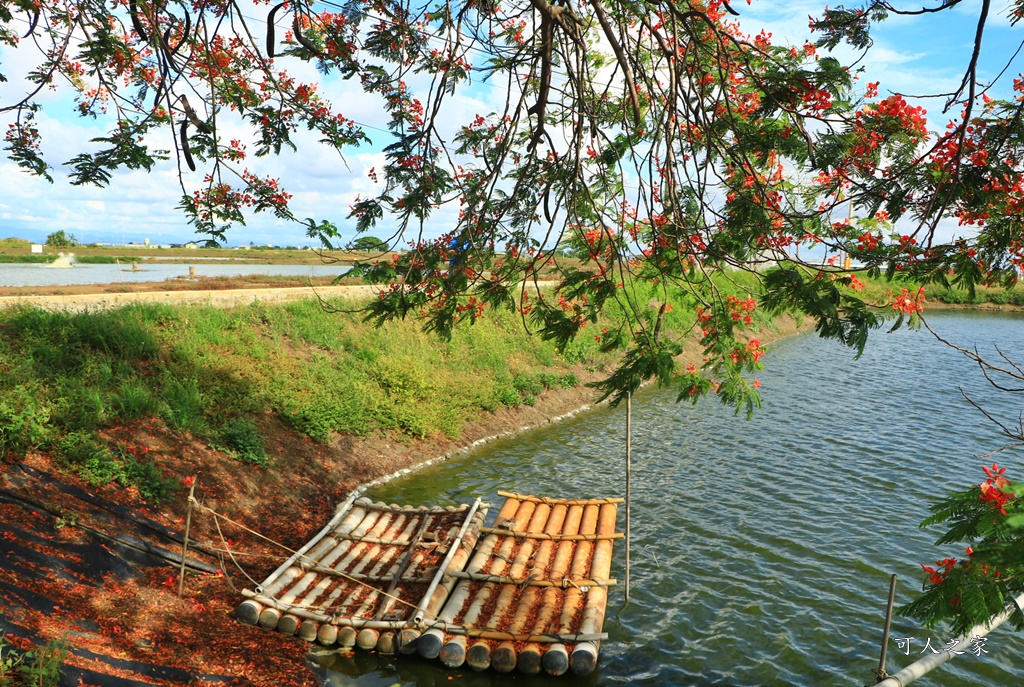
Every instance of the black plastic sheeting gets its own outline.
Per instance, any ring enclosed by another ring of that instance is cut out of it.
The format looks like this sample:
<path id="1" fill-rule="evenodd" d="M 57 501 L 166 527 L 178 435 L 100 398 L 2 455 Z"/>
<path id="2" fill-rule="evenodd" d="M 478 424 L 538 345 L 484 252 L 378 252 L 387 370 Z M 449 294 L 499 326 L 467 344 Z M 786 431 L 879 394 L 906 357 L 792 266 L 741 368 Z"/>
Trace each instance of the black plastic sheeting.
<path id="1" fill-rule="evenodd" d="M 64 484 L 57 477 L 23 466 L 18 466 L 23 474 L 7 476 L 17 487 L 33 483 L 82 501 L 82 507 L 73 509 L 79 520 L 76 526 L 79 542 L 72 544 L 54 536 L 55 517 L 67 515 L 63 510 L 33 496 L 0 489 L 0 501 L 41 517 L 27 517 L 23 523 L 0 522 L 0 569 L 13 573 L 0 580 L 0 604 L 18 605 L 48 615 L 60 612 L 58 603 L 17 583 L 56 577 L 69 582 L 98 588 L 111 574 L 120 581 L 136 577 L 144 567 L 170 565 L 182 540 L 181 534 L 140 513 L 132 511 L 71 485 Z M 69 654 L 99 662 L 115 670 L 133 673 L 137 678 L 127 678 L 66 664 L 62 669 L 61 687 L 70 687 L 85 684 L 101 687 L 154 687 L 146 678 L 174 684 L 189 685 L 201 681 L 239 685 L 250 684 L 242 677 L 199 673 L 108 656 L 72 646 Z M 45 639 L 0 614 L 0 631 L 26 639 L 37 645 L 45 644 Z M 220 568 L 190 558 L 187 563 L 190 568 L 210 572 Z M 167 543 L 161 547 L 141 537 L 155 537 Z M 39 524 L 31 530 L 25 523 Z"/>
<path id="2" fill-rule="evenodd" d="M 71 655 L 99 662 L 118 670 L 130 672 L 142 676 L 185 685 L 191 685 L 199 681 L 215 684 L 229 683 L 241 687 L 250 681 L 237 677 L 193 672 L 185 670 L 160 666 L 107 656 L 84 649 L 72 648 L 68 649 Z M 81 684 L 94 685 L 101 687 L 157 687 L 154 683 L 102 673 L 95 670 L 65 664 L 61 669 L 60 687 L 76 687 Z M 25 638 L 38 646 L 45 644 L 46 640 L 29 630 L 13 623 L 0 615 L 0 631 L 10 635 Z"/>

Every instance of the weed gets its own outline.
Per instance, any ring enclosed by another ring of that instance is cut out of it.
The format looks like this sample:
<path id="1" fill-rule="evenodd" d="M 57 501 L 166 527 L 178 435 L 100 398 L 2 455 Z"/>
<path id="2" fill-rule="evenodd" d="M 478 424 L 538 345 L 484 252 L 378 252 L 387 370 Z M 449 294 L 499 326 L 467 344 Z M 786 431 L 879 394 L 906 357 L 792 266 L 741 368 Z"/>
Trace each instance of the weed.
<path id="1" fill-rule="evenodd" d="M 263 467 L 269 463 L 269 457 L 265 448 L 266 439 L 251 420 L 239 417 L 228 420 L 219 430 L 219 443 L 241 461 Z"/>
<path id="2" fill-rule="evenodd" d="M 118 417 L 124 422 L 130 422 L 135 420 L 153 417 L 157 415 L 161 408 L 161 403 L 153 394 L 148 386 L 134 380 L 129 380 L 122 385 L 112 400 L 113 407 Z"/>
<path id="3" fill-rule="evenodd" d="M 28 651 L 21 651 L 8 642 L 4 632 L 0 630 L 0 687 L 57 687 L 60 683 L 63 663 L 68 653 L 68 644 L 63 640 L 51 640 L 44 645 Z"/>
<path id="4" fill-rule="evenodd" d="M 45 401 L 41 399 L 38 391 L 27 384 L 19 384 L 12 389 L 6 390 L 3 397 L 0 397 L 0 456 L 9 451 L 22 454 L 41 445 L 47 441 L 51 433 L 49 422 L 51 412 Z"/>

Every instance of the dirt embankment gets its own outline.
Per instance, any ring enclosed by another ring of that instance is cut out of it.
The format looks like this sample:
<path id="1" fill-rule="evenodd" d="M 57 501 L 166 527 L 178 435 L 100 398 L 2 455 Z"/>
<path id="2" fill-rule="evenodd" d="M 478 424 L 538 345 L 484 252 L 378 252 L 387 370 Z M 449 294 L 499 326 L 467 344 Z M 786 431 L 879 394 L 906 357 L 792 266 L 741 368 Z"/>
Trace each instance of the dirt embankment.
<path id="1" fill-rule="evenodd" d="M 350 490 L 363 483 L 458 450 L 480 440 L 542 424 L 595 402 L 595 392 L 582 384 L 574 388 L 545 391 L 532 406 L 500 409 L 465 426 L 458 441 L 442 438 L 402 440 L 389 436 L 340 436 L 327 446 L 297 434 L 269 414 L 262 425 L 274 463 L 267 470 L 225 459 L 223 454 L 156 421 L 141 421 L 108 430 L 109 438 L 131 447 L 169 473 L 196 480 L 196 496 L 203 509 L 194 511 L 190 536 L 200 547 L 189 554 L 196 567 L 185 576 L 184 593 L 178 598 L 178 570 L 160 555 L 178 552 L 187 509 L 187 489 L 159 509 L 148 506 L 132 491 L 110 486 L 97 490 L 66 474 L 43 452 L 3 465 L 0 481 L 0 548 L 8 562 L 0 567 L 1 625 L 22 643 L 65 637 L 74 648 L 67 660 L 67 674 L 88 684 L 119 685 L 114 677 L 162 686 L 204 680 L 259 685 L 315 685 L 315 680 L 304 664 L 305 643 L 236 623 L 231 614 L 242 598 L 237 589 L 254 587 L 323 525 Z M 763 344 L 808 328 L 789 317 L 780 317 L 774 329 L 758 334 Z M 700 362 L 699 347 L 687 346 L 686 362 Z M 592 381 L 601 375 L 578 369 L 581 382 Z"/>

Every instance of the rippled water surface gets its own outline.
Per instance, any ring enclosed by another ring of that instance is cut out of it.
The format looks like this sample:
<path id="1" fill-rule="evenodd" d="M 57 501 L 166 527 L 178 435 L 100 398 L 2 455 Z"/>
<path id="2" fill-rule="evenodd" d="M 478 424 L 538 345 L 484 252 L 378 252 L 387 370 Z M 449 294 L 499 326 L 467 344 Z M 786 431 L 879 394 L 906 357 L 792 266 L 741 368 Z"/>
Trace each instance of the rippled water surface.
<path id="1" fill-rule="evenodd" d="M 126 282 L 156 282 L 185 277 L 189 274 L 189 264 L 148 264 L 140 262 L 137 271 L 132 271 L 130 264 L 89 264 L 77 263 L 71 268 L 39 264 L 0 264 L 0 286 L 53 286 L 99 284 Z M 351 268 L 335 265 L 273 265 L 197 262 L 192 265 L 196 276 L 209 277 L 226 277 L 258 274 L 267 275 L 302 276 L 336 276 L 344 273 Z"/>
<path id="2" fill-rule="evenodd" d="M 1001 445 L 995 428 L 960 396 L 959 385 L 994 413 L 1015 421 L 1021 406 L 988 388 L 976 367 L 923 331 L 875 335 L 863 357 L 809 334 L 773 345 L 762 377 L 765 406 L 750 422 L 715 404 L 678 405 L 672 394 L 652 389 L 633 400 L 632 602 L 624 605 L 623 586 L 613 587 L 598 671 L 587 678 L 529 678 L 446 670 L 419 658 L 383 659 L 361 653 L 337 664 L 333 684 L 612 685 L 863 685 L 874 681 L 889 573 L 901 575 L 897 604 L 911 600 L 922 582 L 920 563 L 962 553 L 961 547 L 934 547 L 939 530 L 920 531 L 930 497 L 983 480 L 978 456 Z M 398 480 L 369 494 L 389 502 L 432 503 L 467 502 L 479 494 L 497 505 L 499 488 L 569 498 L 624 494 L 624 410 L 601 408 L 565 422 L 494 443 L 467 456 Z M 987 638 L 988 655 L 959 657 L 915 684 L 963 687 L 1024 684 L 1024 640 L 1005 625 Z M 949 339 L 996 356 L 993 345 L 1024 362 L 1024 317 L 937 313 L 929 316 L 936 329 Z M 928 638 L 941 647 L 948 638 L 942 629 L 929 631 L 904 618 L 894 620 L 893 638 L 912 637 L 909 657 L 890 642 L 890 673 L 920 657 Z M 997 456 L 1015 478 L 1024 474 L 1020 451 Z M 622 542 L 616 544 L 613 574 L 624 580 Z"/>

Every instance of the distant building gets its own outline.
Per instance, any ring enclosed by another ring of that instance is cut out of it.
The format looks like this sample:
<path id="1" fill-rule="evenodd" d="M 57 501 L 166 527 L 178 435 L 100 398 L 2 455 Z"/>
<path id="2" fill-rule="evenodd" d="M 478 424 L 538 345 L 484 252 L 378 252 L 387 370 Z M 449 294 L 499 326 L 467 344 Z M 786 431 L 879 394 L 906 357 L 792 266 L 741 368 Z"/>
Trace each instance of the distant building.
<path id="1" fill-rule="evenodd" d="M 43 244 L 31 244 L 30 249 L 32 254 L 43 254 Z"/>

